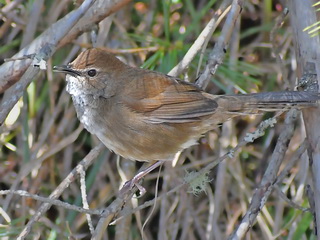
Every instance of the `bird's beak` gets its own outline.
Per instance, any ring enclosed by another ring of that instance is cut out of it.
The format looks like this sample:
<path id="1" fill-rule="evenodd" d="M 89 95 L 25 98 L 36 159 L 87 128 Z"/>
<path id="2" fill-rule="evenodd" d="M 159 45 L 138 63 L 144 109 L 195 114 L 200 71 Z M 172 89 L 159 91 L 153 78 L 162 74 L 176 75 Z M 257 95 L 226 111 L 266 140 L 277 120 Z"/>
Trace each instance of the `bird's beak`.
<path id="1" fill-rule="evenodd" d="M 66 65 L 62 65 L 60 66 L 54 66 L 53 69 L 54 72 L 60 72 L 68 74 L 74 76 L 74 77 L 81 76 L 81 72 L 74 70 L 70 67 Z"/>

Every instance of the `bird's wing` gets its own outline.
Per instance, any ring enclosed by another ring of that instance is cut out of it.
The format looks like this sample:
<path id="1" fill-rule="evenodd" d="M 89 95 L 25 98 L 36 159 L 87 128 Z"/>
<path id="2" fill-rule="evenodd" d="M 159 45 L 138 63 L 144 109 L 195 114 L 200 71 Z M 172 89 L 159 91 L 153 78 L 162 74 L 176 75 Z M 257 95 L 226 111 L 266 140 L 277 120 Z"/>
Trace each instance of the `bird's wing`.
<path id="1" fill-rule="evenodd" d="M 199 121 L 201 117 L 213 114 L 217 108 L 217 103 L 212 99 L 205 97 L 205 94 L 198 88 L 194 85 L 169 76 L 153 72 L 146 71 L 133 81 L 131 81 L 126 87 L 125 95 L 121 97 L 123 104 L 132 111 L 145 115 L 145 120 L 154 123 L 178 123 Z"/>

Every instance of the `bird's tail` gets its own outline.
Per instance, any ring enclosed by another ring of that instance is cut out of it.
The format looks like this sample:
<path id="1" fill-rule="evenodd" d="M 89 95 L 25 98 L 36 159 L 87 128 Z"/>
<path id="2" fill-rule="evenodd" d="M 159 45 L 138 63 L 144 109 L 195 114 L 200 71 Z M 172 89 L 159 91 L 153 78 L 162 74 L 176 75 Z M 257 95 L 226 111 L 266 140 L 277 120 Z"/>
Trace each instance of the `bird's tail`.
<path id="1" fill-rule="evenodd" d="M 285 91 L 283 92 L 278 92 L 258 93 L 239 95 L 232 95 L 216 96 L 215 100 L 216 100 L 221 111 L 227 113 L 238 115 L 244 114 L 264 112 L 284 110 L 290 108 L 296 108 L 313 107 L 318 105 L 320 101 L 320 94 L 312 92 Z"/>

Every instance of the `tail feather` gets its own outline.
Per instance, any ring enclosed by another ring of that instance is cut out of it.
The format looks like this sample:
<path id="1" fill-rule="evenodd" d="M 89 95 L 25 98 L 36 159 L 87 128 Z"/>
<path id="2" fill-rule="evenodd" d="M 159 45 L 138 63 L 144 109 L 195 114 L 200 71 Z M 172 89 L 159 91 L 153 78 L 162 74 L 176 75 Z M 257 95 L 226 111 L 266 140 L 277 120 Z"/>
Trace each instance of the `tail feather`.
<path id="1" fill-rule="evenodd" d="M 283 92 L 278 92 L 258 93 L 239 95 L 230 95 L 218 96 L 214 99 L 217 101 L 219 108 L 225 112 L 233 113 L 237 113 L 241 112 L 245 114 L 246 113 L 258 113 L 262 111 L 277 111 L 290 108 L 300 108 L 316 106 L 319 104 L 320 98 L 320 94 L 312 92 L 285 91 Z"/>

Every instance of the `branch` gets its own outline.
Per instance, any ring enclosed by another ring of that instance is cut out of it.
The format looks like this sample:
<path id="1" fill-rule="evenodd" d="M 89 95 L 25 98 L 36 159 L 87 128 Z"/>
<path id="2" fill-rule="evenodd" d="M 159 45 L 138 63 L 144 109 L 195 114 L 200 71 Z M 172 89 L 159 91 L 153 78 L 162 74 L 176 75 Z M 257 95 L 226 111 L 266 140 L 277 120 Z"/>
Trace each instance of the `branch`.
<path id="1" fill-rule="evenodd" d="M 205 27 L 200 34 L 183 58 L 168 74 L 169 75 L 174 76 L 176 77 L 184 72 L 194 58 L 200 51 L 203 47 L 206 42 L 211 38 L 214 31 L 221 21 L 229 11 L 231 7 L 225 8 L 229 4 L 230 0 L 223 2 L 212 18 Z"/>
<path id="2" fill-rule="evenodd" d="M 55 33 L 50 36 L 44 43 L 40 45 L 36 39 L 32 44 L 39 44 L 39 46 L 35 49 L 33 49 L 34 45 L 31 44 L 26 50 L 26 48 L 20 51 L 15 57 L 19 57 L 19 53 L 28 54 L 27 50 L 32 49 L 35 54 L 31 66 L 29 61 L 24 60 L 22 62 L 27 70 L 23 75 L 20 81 L 15 84 L 7 91 L 6 91 L 1 103 L 0 108 L 0 126 L 1 126 L 12 108 L 22 96 L 24 91 L 26 88 L 40 71 L 40 68 L 34 66 L 39 65 L 41 62 L 46 61 L 53 55 L 56 50 L 59 43 L 67 34 L 77 22 L 85 13 L 96 0 L 85 0 L 82 4 L 77 10 L 69 14 L 68 22 Z M 15 61 L 11 61 L 4 64 L 0 67 L 0 76 L 4 76 L 3 77 L 0 82 L 0 93 L 8 87 L 9 87 L 8 83 L 6 80 L 6 76 L 10 76 L 11 79 L 14 75 L 12 67 L 16 66 Z M 19 73 L 21 73 L 21 68 L 19 68 Z M 1 69 L 2 70 L 6 71 L 1 73 Z M 12 80 L 8 82 L 13 83 Z M 5 67 L 8 66 L 9 68 Z"/>
<path id="3" fill-rule="evenodd" d="M 105 147 L 101 142 L 100 144 L 90 151 L 88 155 L 76 166 L 60 184 L 54 191 L 50 194 L 49 199 L 57 199 L 63 192 L 79 175 L 78 174 L 78 168 L 81 168 L 80 167 L 84 170 L 86 170 L 93 162 L 105 148 Z M 34 223 L 38 221 L 40 218 L 52 205 L 51 203 L 43 203 L 39 208 L 34 214 L 22 231 L 17 239 L 20 240 L 25 239 L 31 230 L 32 227 Z"/>
<path id="4" fill-rule="evenodd" d="M 56 49 L 61 47 L 72 41 L 83 32 L 91 30 L 93 26 L 108 16 L 117 11 L 122 7 L 130 2 L 132 0 L 91 0 L 89 1 L 84 1 L 82 5 L 76 10 L 71 12 L 51 26 L 29 45 L 13 56 L 12 58 L 17 58 L 36 53 L 40 51 L 40 49 L 49 44 L 53 44 L 56 48 L 52 50 L 52 55 Z M 2 93 L 19 80 L 30 64 L 30 60 L 26 61 L 21 61 L 7 62 L 0 66 L 0 93 Z M 90 7 L 93 2 L 94 4 Z"/>
<path id="5" fill-rule="evenodd" d="M 302 84 L 300 81 L 300 85 L 306 85 L 305 91 L 314 91 L 319 92 L 320 78 L 320 48 L 319 50 L 320 40 L 319 35 L 314 37 L 310 37 L 307 32 L 304 31 L 305 28 L 318 21 L 316 14 L 316 9 L 311 7 L 314 1 L 310 0 L 301 1 L 298 0 L 289 1 L 289 12 L 292 24 L 293 36 L 297 59 L 297 77 L 304 80 Z M 315 209 L 316 221 L 315 223 L 316 229 L 320 229 L 320 148 L 320 117 L 319 119 L 320 111 L 320 106 L 317 107 L 303 110 L 303 115 L 307 137 L 309 144 L 308 152 L 310 164 L 312 171 L 313 186 Z"/>
<path id="6" fill-rule="evenodd" d="M 22 190 L 0 190 L 0 195 L 6 195 L 11 194 L 18 195 L 18 196 L 31 198 L 38 201 L 52 205 L 58 206 L 67 209 L 72 210 L 77 212 L 84 213 L 92 215 L 100 215 L 102 214 L 102 210 L 96 209 L 95 211 L 94 209 L 82 208 L 78 206 L 74 205 L 55 199 L 44 197 L 34 194 L 32 194 L 26 191 Z"/>
<path id="7" fill-rule="evenodd" d="M 288 145 L 293 135 L 294 129 L 294 123 L 297 117 L 297 110 L 291 109 L 287 115 L 285 121 L 286 124 L 284 129 L 281 133 L 270 162 L 266 171 L 261 181 L 260 186 L 256 190 L 252 198 L 249 208 L 238 227 L 234 231 L 228 239 L 237 240 L 243 238 L 249 229 L 255 221 L 262 208 L 265 204 L 267 200 L 273 189 L 274 184 L 276 181 L 278 172 L 281 164 L 283 160 L 288 147 Z"/>
<path id="8" fill-rule="evenodd" d="M 208 63 L 205 68 L 203 72 L 197 80 L 196 84 L 203 89 L 205 89 L 209 82 L 212 75 L 214 75 L 219 65 L 221 65 L 225 56 L 234 27 L 237 20 L 241 12 L 242 8 L 242 0 L 234 0 L 232 4 L 231 9 L 224 25 L 220 36 L 219 36 L 218 40 L 209 56 Z"/>

